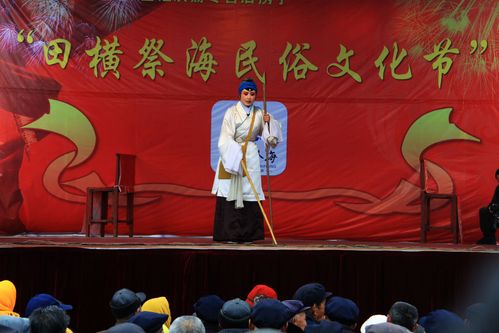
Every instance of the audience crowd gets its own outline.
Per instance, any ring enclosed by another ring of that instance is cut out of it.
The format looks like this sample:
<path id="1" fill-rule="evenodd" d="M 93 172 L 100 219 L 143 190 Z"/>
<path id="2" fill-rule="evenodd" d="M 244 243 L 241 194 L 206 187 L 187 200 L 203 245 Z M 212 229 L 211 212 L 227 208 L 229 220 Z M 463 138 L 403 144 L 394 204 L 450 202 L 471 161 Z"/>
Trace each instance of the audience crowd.
<path id="1" fill-rule="evenodd" d="M 126 288 L 116 291 L 109 302 L 109 310 L 116 321 L 112 327 L 103 327 L 100 333 L 240 333 L 252 331 L 263 333 L 405 333 L 411 332 L 422 333 L 499 333 L 495 324 L 498 320 L 496 303 L 477 303 L 469 306 L 463 318 L 446 309 L 438 309 L 420 317 L 418 310 L 414 305 L 403 301 L 396 301 L 385 314 L 374 314 L 363 323 L 359 324 L 360 311 L 355 301 L 331 294 L 321 283 L 308 283 L 298 288 L 291 299 L 280 301 L 275 290 L 267 285 L 257 285 L 248 294 L 246 300 L 237 298 L 226 301 L 216 295 L 207 295 L 198 299 L 193 306 L 193 314 L 180 316 L 173 320 L 168 300 L 164 297 L 147 299 L 145 293 L 132 291 Z M 69 314 L 73 307 L 60 301 L 50 294 L 37 294 L 28 301 L 24 313 L 24 317 L 14 311 L 16 300 L 16 287 L 11 281 L 5 280 L 0 282 L 0 333 L 72 333 Z"/>

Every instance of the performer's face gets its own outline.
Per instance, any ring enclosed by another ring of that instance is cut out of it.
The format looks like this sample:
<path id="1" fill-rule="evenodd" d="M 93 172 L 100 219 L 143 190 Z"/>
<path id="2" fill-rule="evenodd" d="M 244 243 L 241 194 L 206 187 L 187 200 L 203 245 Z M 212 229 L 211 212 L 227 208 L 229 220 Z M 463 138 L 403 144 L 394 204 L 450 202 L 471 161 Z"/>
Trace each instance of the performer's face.
<path id="1" fill-rule="evenodd" d="M 240 100 L 245 106 L 250 106 L 255 102 L 256 96 L 256 92 L 253 90 L 251 90 L 243 89 L 241 93 Z"/>

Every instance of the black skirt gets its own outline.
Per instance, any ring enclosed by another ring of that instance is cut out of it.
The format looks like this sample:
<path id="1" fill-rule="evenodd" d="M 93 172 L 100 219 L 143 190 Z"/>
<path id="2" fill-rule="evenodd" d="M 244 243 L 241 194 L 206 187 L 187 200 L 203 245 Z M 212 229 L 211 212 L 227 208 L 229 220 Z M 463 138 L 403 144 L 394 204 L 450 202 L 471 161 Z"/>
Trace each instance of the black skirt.
<path id="1" fill-rule="evenodd" d="M 240 209 L 235 209 L 235 201 L 228 201 L 223 197 L 217 197 L 214 222 L 213 239 L 215 241 L 229 241 L 241 243 L 244 242 L 250 242 L 264 239 L 264 235 L 263 216 L 257 202 L 251 201 L 244 201 L 244 207 Z"/>

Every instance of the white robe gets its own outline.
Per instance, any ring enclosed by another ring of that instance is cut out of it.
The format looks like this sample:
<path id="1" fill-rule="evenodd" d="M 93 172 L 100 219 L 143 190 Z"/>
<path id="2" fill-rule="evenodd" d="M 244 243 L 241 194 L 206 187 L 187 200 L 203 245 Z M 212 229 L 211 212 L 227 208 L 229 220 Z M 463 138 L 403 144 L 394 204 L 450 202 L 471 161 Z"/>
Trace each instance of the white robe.
<path id="1" fill-rule="evenodd" d="M 220 163 L 218 164 L 212 189 L 212 194 L 222 197 L 228 198 L 228 202 L 236 199 L 228 193 L 232 190 L 240 192 L 240 198 L 245 201 L 257 201 L 247 177 L 241 177 L 242 173 L 241 161 L 242 159 L 242 147 L 248 134 L 253 114 L 255 112 L 255 119 L 251 135 L 248 144 L 246 154 L 246 165 L 250 176 L 257 191 L 259 200 L 265 200 L 261 184 L 260 161 L 259 154 L 257 146 L 254 142 L 258 136 L 261 136 L 265 143 L 269 136 L 277 137 L 277 142 L 282 142 L 282 130 L 279 122 L 272 118 L 270 122 L 270 134 L 267 126 L 263 120 L 263 110 L 255 106 L 248 117 L 240 101 L 226 110 L 222 124 L 218 144 L 220 159 L 224 165 L 224 169 L 232 175 L 232 179 L 218 179 Z M 235 184 L 242 179 L 242 183 L 239 187 Z"/>

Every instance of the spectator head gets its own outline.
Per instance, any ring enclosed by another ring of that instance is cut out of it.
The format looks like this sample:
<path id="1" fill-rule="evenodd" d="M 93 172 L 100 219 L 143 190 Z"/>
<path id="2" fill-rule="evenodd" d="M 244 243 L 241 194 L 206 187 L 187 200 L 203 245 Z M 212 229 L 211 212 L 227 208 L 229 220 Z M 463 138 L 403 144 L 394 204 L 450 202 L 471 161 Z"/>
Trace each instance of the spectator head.
<path id="1" fill-rule="evenodd" d="M 51 304 L 51 306 L 35 309 L 31 314 L 29 318 L 30 324 L 30 333 L 64 333 L 69 324 L 69 317 L 64 311 L 64 310 L 57 306 Z"/>
<path id="2" fill-rule="evenodd" d="M 419 324 L 424 327 L 426 333 L 460 333 L 464 331 L 464 322 L 459 316 L 452 312 L 443 309 L 439 309 L 431 312 L 419 320 Z"/>
<path id="3" fill-rule="evenodd" d="M 11 281 L 7 280 L 2 280 L 4 281 L 0 281 L 0 315 L 9 315 L 18 316 L 18 313 L 13 312 L 16 302 L 16 290 L 15 286 Z"/>
<path id="4" fill-rule="evenodd" d="M 465 315 L 464 323 L 468 328 L 472 329 L 481 327 L 484 323 L 486 321 L 487 307 L 485 303 L 475 303 L 467 307 Z"/>
<path id="5" fill-rule="evenodd" d="M 277 301 L 278 297 L 276 291 L 272 288 L 266 285 L 260 284 L 258 285 L 257 285 L 251 290 L 247 296 L 246 301 L 250 306 L 251 307 L 253 307 L 255 303 L 262 299 L 270 298 L 271 299 L 276 299 Z"/>
<path id="6" fill-rule="evenodd" d="M 135 324 L 129 323 L 121 323 L 112 327 L 105 331 L 107 333 L 145 333 L 145 331 L 139 326 Z"/>
<path id="7" fill-rule="evenodd" d="M 218 320 L 220 311 L 222 307 L 225 302 L 219 296 L 215 295 L 208 295 L 200 298 L 198 300 L 193 306 L 194 310 L 194 315 L 200 319 L 201 319 L 207 331 L 208 330 L 215 330 L 219 328 Z"/>
<path id="8" fill-rule="evenodd" d="M 279 329 L 284 332 L 286 331 L 287 321 L 291 318 L 292 314 L 287 307 L 278 300 L 270 299 L 263 299 L 256 303 L 251 312 L 250 319 L 250 329 L 253 328 L 263 329 L 264 328 Z"/>
<path id="9" fill-rule="evenodd" d="M 325 314 L 325 302 L 332 294 L 326 291 L 324 286 L 319 283 L 310 283 L 304 285 L 297 289 L 294 295 L 293 299 L 300 300 L 305 306 L 309 306 L 311 307 L 308 313 L 317 321 L 322 320 Z"/>
<path id="10" fill-rule="evenodd" d="M 168 318 L 165 323 L 166 327 L 169 328 L 171 323 L 171 311 L 170 309 L 168 300 L 164 297 L 159 297 L 157 298 L 153 298 L 148 300 L 142 305 L 141 310 L 144 311 L 148 311 L 166 315 L 168 316 Z"/>
<path id="11" fill-rule="evenodd" d="M 349 326 L 355 328 L 358 319 L 359 313 L 359 309 L 357 305 L 352 300 L 342 297 L 336 296 L 329 299 L 326 304 L 326 314 L 329 319 L 340 323 L 344 325 Z"/>
<path id="12" fill-rule="evenodd" d="M 361 326 L 360 331 L 362 333 L 366 333 L 366 328 L 371 325 L 375 325 L 375 324 L 387 322 L 387 317 L 386 315 L 376 314 L 377 315 L 373 315 L 366 320 Z"/>
<path id="13" fill-rule="evenodd" d="M 162 328 L 167 318 L 167 315 L 146 311 L 142 311 L 137 313 L 128 320 L 128 322 L 135 324 L 139 326 L 147 333 L 162 333 Z"/>
<path id="14" fill-rule="evenodd" d="M 404 302 L 400 301 L 394 303 L 390 309 L 387 317 L 387 321 L 404 327 L 411 331 L 414 331 L 419 317 L 417 308 L 411 304 Z"/>
<path id="15" fill-rule="evenodd" d="M 281 302 L 287 307 L 290 312 L 292 316 L 289 322 L 293 325 L 299 327 L 303 332 L 307 326 L 306 317 L 306 313 L 310 308 L 309 306 L 305 306 L 301 301 L 297 300 L 286 300 Z"/>
<path id="16" fill-rule="evenodd" d="M 248 329 L 251 309 L 248 303 L 238 298 L 225 302 L 220 311 L 219 316 L 219 324 L 220 328 L 224 329 L 229 328 L 244 328 Z"/>
<path id="17" fill-rule="evenodd" d="M 194 316 L 182 316 L 175 319 L 172 323 L 169 330 L 170 333 L 205 333 L 206 331 L 204 326 L 202 322 L 198 317 Z"/>
<path id="18" fill-rule="evenodd" d="M 146 300 L 146 296 L 143 292 L 136 293 L 128 289 L 124 288 L 115 292 L 109 304 L 113 315 L 118 321 L 126 321 L 137 312 L 140 310 L 141 304 Z"/>
<path id="19" fill-rule="evenodd" d="M 71 305 L 65 304 L 58 300 L 50 294 L 37 294 L 29 300 L 26 306 L 25 315 L 28 318 L 35 309 L 49 306 L 54 305 L 60 307 L 62 310 L 67 311 L 74 309 Z"/>

